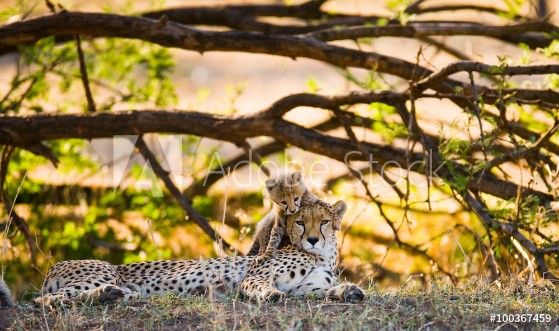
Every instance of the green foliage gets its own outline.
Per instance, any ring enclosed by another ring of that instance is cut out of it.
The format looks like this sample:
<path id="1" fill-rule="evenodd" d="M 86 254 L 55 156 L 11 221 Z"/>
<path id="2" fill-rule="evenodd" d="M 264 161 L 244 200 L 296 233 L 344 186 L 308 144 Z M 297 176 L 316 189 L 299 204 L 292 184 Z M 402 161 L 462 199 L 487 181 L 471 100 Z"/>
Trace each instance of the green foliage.
<path id="1" fill-rule="evenodd" d="M 376 21 L 376 25 L 379 26 L 386 26 L 389 22 L 390 21 L 386 18 L 380 18 Z"/>
<path id="2" fill-rule="evenodd" d="M 384 103 L 374 102 L 369 105 L 370 116 L 372 120 L 379 121 L 384 120 L 385 118 L 389 116 L 397 113 L 396 108 L 392 106 L 391 106 Z"/>
<path id="3" fill-rule="evenodd" d="M 40 183 L 32 181 L 26 179 L 27 173 L 32 171 L 42 164 L 46 163 L 46 160 L 41 157 L 38 157 L 31 153 L 26 151 L 16 151 L 9 164 L 5 184 L 5 189 L 10 197 L 16 197 L 20 192 L 38 193 L 41 191 Z"/>
<path id="4" fill-rule="evenodd" d="M 532 51 L 529 46 L 523 43 L 519 43 L 518 47 L 522 50 L 522 54 L 521 57 L 518 61 L 519 64 L 521 65 L 525 65 L 529 64 L 532 60 Z"/>
<path id="5" fill-rule="evenodd" d="M 23 106 L 27 110 L 34 110 L 37 112 L 42 112 L 42 107 L 39 102 L 48 98 L 48 84 L 46 76 L 47 72 L 66 60 L 64 52 L 54 52 L 54 37 L 43 39 L 37 43 L 36 47 L 30 46 L 21 47 L 22 56 L 17 60 L 18 62 L 16 73 L 12 80 L 10 89 L 4 94 L 0 96 L 0 112 L 5 113 L 9 112 L 18 113 Z M 52 61 L 48 60 L 52 57 Z"/>
<path id="6" fill-rule="evenodd" d="M 448 184 L 460 194 L 464 194 L 467 190 L 470 182 L 471 182 L 471 178 L 470 176 L 454 174 L 452 181 L 448 181 L 447 184 Z"/>
<path id="7" fill-rule="evenodd" d="M 311 76 L 308 77 L 307 82 L 307 89 L 309 93 L 316 94 L 320 90 L 319 83 L 316 78 L 316 77 L 311 75 Z"/>
<path id="8" fill-rule="evenodd" d="M 541 132 L 545 131 L 548 127 L 548 125 L 535 117 L 537 112 L 533 107 L 529 106 L 525 106 L 517 105 L 516 108 L 520 116 L 520 123 L 525 127 L 529 129 L 537 132 Z"/>
<path id="9" fill-rule="evenodd" d="M 545 77 L 547 87 L 551 89 L 555 89 L 559 88 L 559 75 L 557 74 L 550 74 Z"/>
<path id="10" fill-rule="evenodd" d="M 5 23 L 10 19 L 15 19 L 17 16 L 21 11 L 20 9 L 14 6 L 15 7 L 9 7 L 5 9 L 0 11 L 0 23 Z M 19 3 L 22 3 L 25 2 L 20 0 Z"/>
<path id="11" fill-rule="evenodd" d="M 208 87 L 201 87 L 197 90 L 196 94 L 197 98 L 197 102 L 200 104 L 203 104 L 210 96 L 212 92 Z"/>
<path id="12" fill-rule="evenodd" d="M 556 39 L 552 41 L 551 42 L 547 47 L 543 48 L 537 48 L 536 51 L 549 58 L 558 58 L 559 56 L 559 40 Z"/>
<path id="13" fill-rule="evenodd" d="M 381 135 L 387 142 L 392 143 L 395 138 L 404 137 L 408 135 L 407 127 L 399 122 L 395 121 L 391 122 L 387 120 L 390 116 L 396 114 L 396 110 L 394 107 L 381 103 L 375 103 L 370 103 L 369 107 L 370 113 L 369 117 L 373 119 L 374 121 L 371 128 L 375 132 Z"/>
<path id="14" fill-rule="evenodd" d="M 380 74 L 375 70 L 371 70 L 367 72 L 366 76 L 362 79 L 353 74 L 350 70 L 346 69 L 340 69 L 340 73 L 343 75 L 346 80 L 356 85 L 356 86 L 366 90 L 380 90 L 386 88 L 386 85 L 383 80 Z"/>
<path id="15" fill-rule="evenodd" d="M 241 97 L 244 92 L 246 88 L 248 83 L 245 81 L 241 81 L 234 84 L 230 84 L 226 86 L 226 90 L 228 99 L 228 104 L 229 104 L 227 109 L 225 109 L 225 114 L 230 115 L 236 113 L 238 110 L 235 104 L 240 97 Z"/>
<path id="16" fill-rule="evenodd" d="M 448 159 L 462 159 L 469 155 L 471 150 L 471 141 L 467 140 L 455 138 L 451 139 L 444 140 L 440 143 L 439 148 L 440 152 Z"/>
<path id="17" fill-rule="evenodd" d="M 138 41 L 108 38 L 101 41 L 95 41 L 95 49 L 94 58 L 87 62 L 91 66 L 92 77 L 97 78 L 115 85 L 117 89 L 125 88 L 120 94 L 121 101 L 144 104 L 151 102 L 156 106 L 175 105 L 178 101 L 173 85 L 170 80 L 169 75 L 174 67 L 174 61 L 169 51 L 159 46 Z M 103 109 L 108 110 L 118 101 L 113 97 Z M 140 71 L 145 74 L 138 77 Z"/>
<path id="18" fill-rule="evenodd" d="M 491 66 L 489 67 L 489 71 L 490 73 L 495 75 L 496 74 L 502 74 L 504 71 L 505 65 L 502 64 L 498 66 Z"/>
<path id="19" fill-rule="evenodd" d="M 207 196 L 196 196 L 193 201 L 193 207 L 204 216 L 209 217 L 213 216 L 215 203 L 214 201 L 211 197 Z"/>
<path id="20" fill-rule="evenodd" d="M 151 104 L 158 106 L 175 105 L 178 101 L 170 76 L 174 66 L 174 61 L 169 50 L 159 46 L 139 41 L 106 38 L 108 39 L 90 41 L 82 39 L 90 86 L 94 93 L 100 88 L 110 94 L 102 100 L 96 100 L 99 110 L 108 111 L 121 102 Z M 72 41 L 57 45 L 53 37 L 42 39 L 34 45 L 21 47 L 22 56 L 18 60 L 17 71 L 11 83 L 11 87 L 5 95 L 0 95 L 0 112 L 5 113 L 11 111 L 17 113 L 22 109 L 41 112 L 44 101 L 56 98 L 58 109 L 63 110 L 79 107 L 84 110 L 87 108 L 79 69 L 76 42 Z M 61 93 L 65 94 L 65 98 L 55 97 Z M 59 89 L 52 89 L 55 85 Z"/>
<path id="21" fill-rule="evenodd" d="M 410 14 L 405 11 L 407 7 L 411 4 L 411 0 L 387 0 L 386 3 L 387 8 L 393 12 L 394 18 L 400 22 L 400 24 L 405 25 L 409 22 L 414 20 L 416 16 L 415 14 Z"/>
<path id="22" fill-rule="evenodd" d="M 133 0 L 124 0 L 126 1 L 112 2 L 109 4 L 105 5 L 101 5 L 101 8 L 104 13 L 112 14 L 127 15 L 133 15 L 134 13 L 134 9 L 135 1 Z M 157 6 L 157 1 L 150 0 L 150 3 L 155 3 Z"/>
<path id="23" fill-rule="evenodd" d="M 548 216 L 539 199 L 535 196 L 527 196 L 518 204 L 515 200 L 503 201 L 499 201 L 496 207 L 491 209 L 491 213 L 495 218 L 500 220 L 514 223 L 530 225 L 530 224 L 540 226 L 542 229 L 549 224 L 554 221 L 553 217 Z"/>
<path id="24" fill-rule="evenodd" d="M 41 1 L 35 0 L 15 0 L 12 6 L 7 6 L 2 10 L 0 12 L 0 24 L 5 23 L 11 20 L 17 20 L 22 19 L 28 17 L 32 13 L 33 13 L 38 6 Z"/>
<path id="25" fill-rule="evenodd" d="M 518 16 L 523 5 L 526 1 L 527 0 L 503 0 L 507 8 L 507 11 L 503 13 L 500 13 L 500 15 L 506 18 L 512 19 Z"/>
<path id="26" fill-rule="evenodd" d="M 63 140 L 54 140 L 49 142 L 49 146 L 55 155 L 59 156 L 60 163 L 58 167 L 59 171 L 67 173 L 71 171 L 84 172 L 95 169 L 99 166 L 87 153 L 87 145 L 86 141 L 79 139 L 67 139 Z"/>

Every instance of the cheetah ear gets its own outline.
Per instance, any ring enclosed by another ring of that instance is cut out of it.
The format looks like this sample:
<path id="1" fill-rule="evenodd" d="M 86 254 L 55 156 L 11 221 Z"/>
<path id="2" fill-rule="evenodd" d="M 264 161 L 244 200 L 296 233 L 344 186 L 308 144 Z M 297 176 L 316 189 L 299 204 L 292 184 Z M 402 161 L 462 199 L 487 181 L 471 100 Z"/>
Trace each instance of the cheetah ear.
<path id="1" fill-rule="evenodd" d="M 292 174 L 292 183 L 297 184 L 301 183 L 302 181 L 302 175 L 301 171 L 297 170 Z"/>
<path id="2" fill-rule="evenodd" d="M 277 181 L 274 179 L 267 179 L 265 182 L 266 189 L 269 191 L 270 191 L 277 185 Z"/>
<path id="3" fill-rule="evenodd" d="M 333 222 L 333 228 L 336 230 L 341 230 L 341 223 L 344 215 L 347 209 L 347 206 L 345 202 L 341 200 L 339 200 L 333 205 L 335 213 L 338 215 L 338 219 Z"/>

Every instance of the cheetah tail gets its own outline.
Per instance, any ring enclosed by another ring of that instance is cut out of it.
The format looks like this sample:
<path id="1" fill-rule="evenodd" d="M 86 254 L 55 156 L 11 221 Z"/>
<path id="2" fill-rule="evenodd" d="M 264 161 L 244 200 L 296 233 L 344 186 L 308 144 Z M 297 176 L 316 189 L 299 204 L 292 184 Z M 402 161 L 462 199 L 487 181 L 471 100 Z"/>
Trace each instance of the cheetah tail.
<path id="1" fill-rule="evenodd" d="M 0 308 L 11 307 L 15 305 L 13 300 L 11 291 L 10 290 L 5 282 L 3 278 L 0 278 Z"/>

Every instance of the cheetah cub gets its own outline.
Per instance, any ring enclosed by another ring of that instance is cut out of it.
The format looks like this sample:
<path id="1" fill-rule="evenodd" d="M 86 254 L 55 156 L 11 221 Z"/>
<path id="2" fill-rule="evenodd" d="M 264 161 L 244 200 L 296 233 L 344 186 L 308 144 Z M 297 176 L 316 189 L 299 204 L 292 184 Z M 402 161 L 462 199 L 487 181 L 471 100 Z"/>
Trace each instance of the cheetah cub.
<path id="1" fill-rule="evenodd" d="M 265 185 L 271 199 L 275 204 L 274 209 L 267 214 L 257 225 L 253 244 L 247 255 L 260 255 L 255 262 L 259 263 L 274 257 L 278 248 L 279 248 L 287 226 L 287 216 L 297 213 L 301 207 L 315 203 L 319 200 L 305 185 L 300 171 L 295 171 L 280 176 L 274 179 L 270 179 L 266 180 Z M 289 240 L 286 235 L 286 240 Z"/>

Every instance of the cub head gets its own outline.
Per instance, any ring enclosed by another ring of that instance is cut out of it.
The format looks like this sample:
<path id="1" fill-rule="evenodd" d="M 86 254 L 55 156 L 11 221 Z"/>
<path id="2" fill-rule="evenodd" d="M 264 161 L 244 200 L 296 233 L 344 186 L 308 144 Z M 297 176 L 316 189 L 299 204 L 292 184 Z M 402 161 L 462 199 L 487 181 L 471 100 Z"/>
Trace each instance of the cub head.
<path id="1" fill-rule="evenodd" d="M 313 204 L 303 206 L 297 214 L 287 216 L 287 232 L 290 238 L 292 244 L 312 253 L 318 253 L 327 248 L 336 248 L 336 231 L 341 230 L 341 224 L 346 208 L 346 203 L 340 200 L 333 205 L 331 205 L 320 200 Z"/>
<path id="2" fill-rule="evenodd" d="M 303 196 L 307 190 L 302 178 L 300 170 L 280 176 L 275 179 L 270 179 L 266 180 L 265 185 L 271 199 L 278 207 L 285 211 L 286 215 L 291 215 L 296 213 L 299 209 Z"/>

